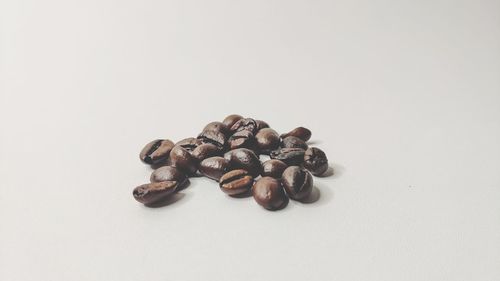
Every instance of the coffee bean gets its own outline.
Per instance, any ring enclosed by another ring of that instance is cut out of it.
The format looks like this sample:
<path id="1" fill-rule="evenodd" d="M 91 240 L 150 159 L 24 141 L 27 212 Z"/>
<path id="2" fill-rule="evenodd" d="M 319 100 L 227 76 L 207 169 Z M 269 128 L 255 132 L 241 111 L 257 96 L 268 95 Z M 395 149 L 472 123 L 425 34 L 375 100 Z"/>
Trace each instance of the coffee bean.
<path id="1" fill-rule="evenodd" d="M 304 156 L 304 167 L 311 172 L 314 176 L 319 176 L 325 173 L 328 169 L 328 160 L 326 155 L 321 149 L 314 147 L 310 147 L 312 148 L 307 149 Z"/>
<path id="2" fill-rule="evenodd" d="M 301 139 L 297 137 L 292 136 L 288 136 L 282 140 L 282 147 L 285 148 L 300 148 L 306 150 L 308 147 L 307 143 Z"/>
<path id="3" fill-rule="evenodd" d="M 204 143 L 195 148 L 191 153 L 192 156 L 198 160 L 198 162 L 199 162 L 207 158 L 215 156 L 220 156 L 221 154 L 221 150 L 216 146 L 212 144 L 208 143 Z"/>
<path id="4" fill-rule="evenodd" d="M 260 130 L 259 130 L 255 137 L 256 139 L 257 146 L 260 152 L 263 153 L 268 153 L 273 150 L 277 149 L 279 147 L 280 141 L 278 133 L 274 130 L 270 128 L 264 128 Z"/>
<path id="5" fill-rule="evenodd" d="M 170 152 L 170 159 L 172 166 L 177 168 L 184 172 L 189 176 L 194 175 L 197 170 L 197 166 L 198 162 L 196 158 L 194 158 L 188 150 L 177 144 Z"/>
<path id="6" fill-rule="evenodd" d="M 268 128 L 270 127 L 268 123 L 262 120 L 255 120 L 255 121 L 257 125 L 257 131 L 262 130 L 260 129 Z"/>
<path id="7" fill-rule="evenodd" d="M 252 193 L 254 198 L 257 203 L 263 207 L 268 210 L 278 210 L 284 208 L 288 202 L 288 198 L 285 193 L 281 184 L 278 180 L 270 177 L 262 177 L 255 183 L 252 189 Z"/>
<path id="8" fill-rule="evenodd" d="M 208 124 L 203 128 L 202 132 L 209 131 L 221 132 L 222 133 L 226 135 L 228 134 L 229 129 L 226 125 L 221 122 L 216 121 Z"/>
<path id="9" fill-rule="evenodd" d="M 224 159 L 226 158 L 215 156 L 217 157 L 213 157 L 207 158 L 202 161 L 201 162 L 199 166 L 199 170 L 201 174 L 209 178 L 213 179 L 217 181 L 227 172 L 231 169 L 231 167 L 228 160 Z"/>
<path id="10" fill-rule="evenodd" d="M 250 118 L 245 118 L 237 121 L 230 129 L 231 132 L 234 133 L 239 131 L 246 130 L 252 132 L 254 135 L 257 131 L 257 124 L 255 120 Z"/>
<path id="11" fill-rule="evenodd" d="M 199 134 L 197 138 L 203 143 L 208 143 L 212 144 L 216 146 L 221 150 L 224 150 L 226 146 L 226 137 L 224 133 L 216 131 L 204 131 L 200 134 Z"/>
<path id="12" fill-rule="evenodd" d="M 260 174 L 262 168 L 261 163 L 259 159 L 253 151 L 245 148 L 239 148 L 226 152 L 224 156 L 225 159 L 228 160 L 232 168 L 237 169 L 244 169 L 250 172 L 251 176 L 256 176 Z"/>
<path id="13" fill-rule="evenodd" d="M 220 179 L 220 187 L 222 191 L 229 195 L 237 195 L 242 194 L 250 190 L 253 184 L 253 178 L 248 171 L 242 169 L 238 169 L 229 172 L 223 175 Z"/>
<path id="14" fill-rule="evenodd" d="M 223 118 L 225 119 L 221 122 L 226 126 L 226 128 L 230 129 L 236 122 L 244 118 L 241 115 L 233 114 Z"/>
<path id="15" fill-rule="evenodd" d="M 175 146 L 180 146 L 187 150 L 187 151 L 191 152 L 195 149 L 200 145 L 202 144 L 202 142 L 201 140 L 196 138 L 190 137 L 177 142 L 176 144 L 175 142 Z"/>
<path id="16" fill-rule="evenodd" d="M 175 192 L 178 185 L 177 181 L 165 181 L 159 182 L 146 184 L 136 187 L 133 191 L 133 196 L 137 201 L 146 205 L 156 203 L 163 200 L 168 197 Z"/>
<path id="17" fill-rule="evenodd" d="M 230 149 L 245 148 L 252 149 L 252 151 L 255 147 L 255 140 L 254 136 L 252 132 L 245 130 L 241 130 L 243 131 L 235 132 L 229 139 L 229 143 Z"/>
<path id="18" fill-rule="evenodd" d="M 289 136 L 294 136 L 299 138 L 306 142 L 310 139 L 311 135 L 311 131 L 309 129 L 302 127 L 298 127 L 287 133 L 281 135 L 282 140 L 283 139 Z"/>
<path id="19" fill-rule="evenodd" d="M 282 184 L 286 191 L 288 196 L 292 199 L 297 200 L 303 200 L 307 198 L 310 194 L 312 190 L 313 186 L 313 179 L 311 174 L 307 170 L 303 169 L 298 166 L 290 166 L 283 172 L 282 179 Z"/>
<path id="20" fill-rule="evenodd" d="M 290 166 L 295 165 L 300 165 L 303 163 L 304 159 L 305 150 L 304 150 L 300 148 L 280 148 L 282 149 L 275 150 L 270 153 L 270 155 L 271 159 L 275 159 L 283 161 L 286 164 Z"/>
<path id="21" fill-rule="evenodd" d="M 178 184 L 177 188 L 178 190 L 183 189 L 188 185 L 189 185 L 189 180 L 186 175 L 177 168 L 170 166 L 165 166 L 155 170 L 150 176 L 150 180 L 153 184 L 155 182 L 172 181 L 176 181 Z"/>
<path id="22" fill-rule="evenodd" d="M 174 145 L 173 142 L 167 139 L 166 140 L 162 140 L 154 140 L 149 143 L 141 150 L 140 154 L 140 158 L 144 163 L 154 165 L 164 163 L 169 157 L 170 152 Z"/>
<path id="23" fill-rule="evenodd" d="M 280 179 L 281 178 L 284 171 L 288 166 L 283 162 L 279 160 L 275 159 L 271 159 L 262 163 L 262 176 L 266 176 L 271 177 L 278 179 Z"/>

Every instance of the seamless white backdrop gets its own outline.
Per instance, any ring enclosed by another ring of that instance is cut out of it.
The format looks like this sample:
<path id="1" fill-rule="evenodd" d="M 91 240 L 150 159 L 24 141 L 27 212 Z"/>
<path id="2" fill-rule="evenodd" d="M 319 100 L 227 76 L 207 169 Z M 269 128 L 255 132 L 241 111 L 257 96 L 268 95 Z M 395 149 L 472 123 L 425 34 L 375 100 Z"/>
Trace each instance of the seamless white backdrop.
<path id="1" fill-rule="evenodd" d="M 0 275 L 1 281 L 50 280 L 463 280 L 500 280 L 500 1 L 450 1 L 221 1 L 5 0 L 0 2 Z M 264 119 L 281 133 L 301 124 L 313 130 L 312 143 L 326 151 L 336 172 L 332 177 L 314 179 L 321 196 L 315 204 L 290 203 L 282 212 L 265 212 L 250 199 L 229 199 L 209 179 L 195 179 L 174 204 L 158 209 L 148 209 L 133 201 L 131 190 L 148 179 L 151 171 L 138 161 L 138 152 L 145 143 L 160 136 L 176 140 L 197 134 L 206 123 L 233 113 Z"/>

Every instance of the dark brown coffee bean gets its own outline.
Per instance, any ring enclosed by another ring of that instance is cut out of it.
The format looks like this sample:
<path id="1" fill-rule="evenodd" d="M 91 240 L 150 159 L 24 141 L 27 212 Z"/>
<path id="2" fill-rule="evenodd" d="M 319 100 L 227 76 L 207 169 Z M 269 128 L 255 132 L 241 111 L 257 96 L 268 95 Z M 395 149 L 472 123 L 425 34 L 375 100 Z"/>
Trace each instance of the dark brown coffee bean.
<path id="1" fill-rule="evenodd" d="M 226 146 L 226 137 L 224 133 L 216 131 L 203 131 L 197 138 L 203 143 L 208 143 L 212 144 L 216 146 L 221 150 L 224 150 Z"/>
<path id="2" fill-rule="evenodd" d="M 217 157 L 211 157 L 206 159 L 202 161 L 201 162 L 199 166 L 199 170 L 201 174 L 209 178 L 219 181 L 220 177 L 226 173 L 231 170 L 231 167 L 228 160 L 224 159 L 226 158 L 215 156 Z"/>
<path id="3" fill-rule="evenodd" d="M 309 129 L 302 127 L 298 127 L 287 133 L 281 135 L 282 140 L 283 139 L 289 136 L 294 136 L 299 138 L 306 142 L 310 139 L 311 135 L 311 131 Z"/>
<path id="4" fill-rule="evenodd" d="M 216 121 L 208 124 L 203 128 L 202 132 L 209 131 L 221 132 L 222 133 L 226 135 L 228 134 L 229 129 L 226 125 L 221 122 Z"/>
<path id="5" fill-rule="evenodd" d="M 223 153 L 222 152 L 218 147 L 212 144 L 208 143 L 204 143 L 195 148 L 191 153 L 191 155 L 199 161 L 199 162 L 207 158 L 215 156 L 219 156 Z"/>
<path id="6" fill-rule="evenodd" d="M 197 166 L 198 162 L 197 159 L 192 156 L 190 152 L 181 146 L 177 145 L 172 149 L 172 150 L 170 154 L 170 159 L 172 166 L 173 166 L 179 169 L 185 173 L 189 176 L 194 175 L 197 170 Z"/>
<path id="7" fill-rule="evenodd" d="M 177 168 L 170 166 L 165 166 L 155 170 L 150 176 L 150 180 L 153 184 L 155 182 L 172 181 L 176 181 L 178 184 L 177 189 L 179 190 L 184 188 L 189 184 L 189 180 L 186 175 Z"/>
<path id="8" fill-rule="evenodd" d="M 241 119 L 234 124 L 230 129 L 231 132 L 234 133 L 240 131 L 246 130 L 252 132 L 252 134 L 255 134 L 257 131 L 257 124 L 255 120 L 250 118 L 243 118 L 245 119 Z"/>
<path id="9" fill-rule="evenodd" d="M 255 120 L 255 121 L 257 125 L 257 131 L 262 130 L 260 129 L 268 128 L 270 127 L 268 123 L 262 120 Z"/>
<path id="10" fill-rule="evenodd" d="M 303 163 L 304 159 L 305 150 L 298 148 L 283 148 L 281 149 L 275 150 L 270 153 L 270 155 L 271 159 L 275 159 L 283 161 L 286 164 L 290 166 L 296 165 L 300 165 Z"/>
<path id="11" fill-rule="evenodd" d="M 288 136 L 282 140 L 282 145 L 280 145 L 284 148 L 300 148 L 306 150 L 308 147 L 307 143 L 301 139 L 297 137 L 292 136 Z"/>
<path id="12" fill-rule="evenodd" d="M 154 165 L 166 162 L 169 157 L 170 152 L 174 145 L 172 141 L 167 139 L 165 140 L 155 140 L 149 143 L 141 150 L 140 155 L 140 159 L 145 163 L 152 165 Z"/>
<path id="13" fill-rule="evenodd" d="M 288 166 L 283 162 L 279 160 L 275 159 L 271 159 L 262 163 L 262 176 L 266 176 L 271 177 L 278 179 L 280 179 L 281 178 L 284 171 Z"/>
<path id="14" fill-rule="evenodd" d="M 229 129 L 238 121 L 241 119 L 243 119 L 243 116 L 235 114 L 233 114 L 223 118 L 225 119 L 221 122 Z"/>
<path id="15" fill-rule="evenodd" d="M 244 148 L 253 149 L 255 148 L 255 140 L 254 136 L 251 131 L 244 130 L 243 131 L 235 132 L 229 139 L 229 143 L 230 149 Z"/>
<path id="16" fill-rule="evenodd" d="M 285 193 L 281 184 L 278 180 L 270 177 L 262 177 L 255 183 L 252 189 L 252 193 L 254 198 L 257 203 L 263 207 L 268 210 L 278 210 L 284 208 L 288 202 L 288 198 Z"/>
<path id="17" fill-rule="evenodd" d="M 269 152 L 278 148 L 280 143 L 280 139 L 278 133 L 274 130 L 270 128 L 264 128 L 260 130 L 259 130 L 255 137 L 256 139 L 257 147 L 261 153 L 269 153 Z"/>
<path id="18" fill-rule="evenodd" d="M 307 149 L 304 156 L 304 167 L 311 172 L 314 176 L 319 176 L 325 173 L 328 169 L 328 160 L 326 155 L 321 149 L 314 147 L 310 147 L 312 148 Z"/>
<path id="19" fill-rule="evenodd" d="M 250 190 L 253 184 L 253 178 L 248 171 L 242 169 L 238 169 L 229 172 L 223 175 L 220 179 L 220 187 L 222 191 L 229 195 L 237 195 L 242 194 Z"/>
<path id="20" fill-rule="evenodd" d="M 187 151 L 191 152 L 200 145 L 202 144 L 202 142 L 201 140 L 196 138 L 191 137 L 182 140 L 176 143 L 175 142 L 175 146 L 180 146 L 187 150 Z"/>
<path id="21" fill-rule="evenodd" d="M 238 149 L 232 150 L 225 153 L 224 158 L 229 161 L 232 168 L 237 169 L 244 169 L 250 172 L 251 175 L 255 177 L 260 174 L 262 168 L 261 163 L 259 159 L 253 151 L 245 148 L 240 148 Z"/>
<path id="22" fill-rule="evenodd" d="M 306 170 L 302 169 L 298 166 L 291 166 L 286 169 L 283 173 L 282 178 L 282 184 L 286 191 L 288 196 L 292 199 L 297 200 L 303 200 L 307 198 L 310 194 L 312 190 L 313 186 L 313 179 L 311 174 Z"/>
<path id="23" fill-rule="evenodd" d="M 139 202 L 147 205 L 150 204 L 156 203 L 163 200 L 168 197 L 175 192 L 178 185 L 177 181 L 165 181 L 159 182 L 146 184 L 136 187 L 133 191 L 133 195 L 135 199 Z"/>

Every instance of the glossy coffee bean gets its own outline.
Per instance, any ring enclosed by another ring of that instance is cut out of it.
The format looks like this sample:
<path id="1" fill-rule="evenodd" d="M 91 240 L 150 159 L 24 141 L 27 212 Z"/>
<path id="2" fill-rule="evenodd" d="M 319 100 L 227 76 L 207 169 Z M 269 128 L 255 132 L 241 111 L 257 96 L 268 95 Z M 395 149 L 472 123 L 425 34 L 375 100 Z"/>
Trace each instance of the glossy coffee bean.
<path id="1" fill-rule="evenodd" d="M 177 145 L 171 150 L 170 157 L 171 165 L 179 169 L 185 173 L 189 176 L 194 175 L 197 170 L 197 166 L 198 162 L 196 158 L 193 157 L 189 151 L 181 146 Z"/>
<path id="2" fill-rule="evenodd" d="M 275 159 L 283 161 L 286 164 L 290 166 L 296 165 L 300 165 L 304 162 L 304 158 L 305 150 L 298 148 L 280 148 L 282 149 L 275 150 L 270 153 L 270 155 L 271 159 Z"/>
<path id="3" fill-rule="evenodd" d="M 268 128 L 270 127 L 268 123 L 262 120 L 255 120 L 255 121 L 257 125 L 257 131 L 262 130 L 260 129 Z"/>
<path id="4" fill-rule="evenodd" d="M 243 118 L 245 119 L 241 119 L 234 124 L 230 129 L 231 132 L 234 133 L 240 131 L 246 130 L 252 132 L 254 135 L 257 131 L 257 127 L 258 128 L 257 124 L 255 120 L 251 118 Z"/>
<path id="5" fill-rule="evenodd" d="M 306 142 L 310 139 L 311 135 L 311 131 L 309 129 L 302 127 L 298 127 L 289 132 L 281 135 L 282 140 L 283 139 L 289 136 L 294 136 L 299 138 Z"/>
<path id="6" fill-rule="evenodd" d="M 147 205 L 150 204 L 156 203 L 163 200 L 168 197 L 175 192 L 178 185 L 177 181 L 165 181 L 159 182 L 146 184 L 136 187 L 133 191 L 133 195 L 135 199 L 139 202 Z"/>
<path id="7" fill-rule="evenodd" d="M 229 129 L 225 124 L 221 122 L 216 121 L 208 124 L 203 128 L 202 132 L 209 131 L 221 132 L 222 133 L 226 135 L 228 134 Z"/>
<path id="8" fill-rule="evenodd" d="M 225 119 L 221 122 L 226 126 L 226 128 L 230 129 L 235 123 L 241 119 L 243 119 L 243 116 L 235 114 L 233 114 L 223 118 Z"/>
<path id="9" fill-rule="evenodd" d="M 284 171 L 288 166 L 283 162 L 279 160 L 275 159 L 271 159 L 262 163 L 262 176 L 266 176 L 271 177 L 278 179 L 280 179 L 281 178 Z"/>
<path id="10" fill-rule="evenodd" d="M 284 171 L 282 175 L 282 184 L 285 189 L 287 194 L 291 199 L 298 200 L 303 200 L 307 198 L 310 194 L 312 190 L 313 186 L 313 179 L 311 174 L 307 170 L 303 169 L 298 166 L 291 166 Z"/>
<path id="11" fill-rule="evenodd" d="M 190 152 L 197 148 L 198 146 L 202 144 L 202 141 L 199 139 L 192 137 L 188 138 L 186 138 L 176 143 L 175 142 L 175 146 L 180 146 Z"/>
<path id="12" fill-rule="evenodd" d="M 312 148 L 307 149 L 304 156 L 304 162 L 303 166 L 308 170 L 315 176 L 319 176 L 325 173 L 328 169 L 328 160 L 326 155 L 321 149 L 314 147 L 310 147 Z"/>
<path id="13" fill-rule="evenodd" d="M 217 181 L 226 173 L 231 170 L 231 167 L 228 160 L 224 159 L 226 158 L 215 156 L 217 157 L 211 157 L 203 160 L 199 165 L 199 170 L 201 174 L 207 177 Z"/>
<path id="14" fill-rule="evenodd" d="M 269 153 L 269 152 L 278 148 L 280 144 L 280 139 L 278 133 L 274 130 L 270 128 L 264 128 L 260 130 L 259 130 L 255 137 L 257 145 L 257 147 L 261 153 Z"/>
<path id="15" fill-rule="evenodd" d="M 229 144 L 231 151 L 232 149 L 243 148 L 254 149 L 255 147 L 255 139 L 253 133 L 249 131 L 245 130 L 237 132 L 235 132 L 229 139 Z"/>
<path id="16" fill-rule="evenodd" d="M 212 144 L 216 146 L 221 150 L 223 150 L 226 146 L 226 137 L 224 133 L 216 131 L 204 131 L 200 134 L 199 134 L 197 138 L 203 143 L 208 143 Z"/>
<path id="17" fill-rule="evenodd" d="M 256 202 L 263 207 L 268 210 L 278 210 L 284 208 L 288 202 L 288 198 L 285 193 L 281 184 L 278 180 L 271 177 L 262 177 L 255 183 L 252 189 L 252 194 Z"/>
<path id="18" fill-rule="evenodd" d="M 220 179 L 220 187 L 223 192 L 229 195 L 237 195 L 245 193 L 250 190 L 253 184 L 253 178 L 248 171 L 242 169 L 238 169 L 229 172 L 223 175 Z"/>
<path id="19" fill-rule="evenodd" d="M 154 140 L 146 145 L 140 152 L 140 159 L 145 163 L 154 165 L 162 163 L 166 161 L 169 157 L 170 152 L 174 145 L 172 141 L 168 140 Z"/>
<path id="20" fill-rule="evenodd" d="M 229 161 L 232 168 L 237 169 L 244 169 L 250 172 L 251 176 L 256 176 L 260 174 L 262 169 L 260 160 L 253 151 L 245 148 L 241 148 L 232 150 L 225 153 L 224 158 Z"/>
<path id="21" fill-rule="evenodd" d="M 221 154 L 221 150 L 216 146 L 212 144 L 208 143 L 204 143 L 195 148 L 191 153 L 192 156 L 198 160 L 198 162 L 199 162 L 207 158 L 215 156 L 220 156 Z"/>
<path id="22" fill-rule="evenodd" d="M 300 148 L 306 150 L 308 147 L 307 143 L 301 139 L 297 137 L 292 136 L 288 136 L 282 140 L 282 144 L 281 147 L 286 148 Z"/>
<path id="23" fill-rule="evenodd" d="M 188 185 L 189 184 L 189 180 L 185 174 L 177 168 L 170 166 L 165 166 L 155 170 L 151 175 L 149 180 L 153 183 L 156 182 L 171 181 L 175 181 L 178 183 L 177 190 L 182 189 Z"/>

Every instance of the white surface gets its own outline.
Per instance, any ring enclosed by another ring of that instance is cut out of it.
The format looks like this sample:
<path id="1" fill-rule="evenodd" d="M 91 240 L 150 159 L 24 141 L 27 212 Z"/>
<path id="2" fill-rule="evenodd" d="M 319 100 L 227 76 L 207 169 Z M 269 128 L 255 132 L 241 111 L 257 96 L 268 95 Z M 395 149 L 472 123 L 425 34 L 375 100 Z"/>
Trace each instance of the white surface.
<path id="1" fill-rule="evenodd" d="M 0 280 L 366 280 L 500 280 L 500 3 L 496 1 L 106 1 L 7 0 L 0 3 L 0 108 Z M 273 213 L 262 210 L 250 199 L 230 199 L 217 189 L 216 183 L 196 178 L 179 201 L 165 208 L 146 209 L 132 199 L 131 190 L 148 179 L 150 170 L 138 161 L 138 152 L 146 142 L 161 136 L 175 140 L 194 135 L 209 121 L 219 120 L 232 112 L 266 120 L 281 132 L 303 124 L 313 131 L 313 143 L 326 151 L 338 173 L 333 177 L 315 180 L 322 197 L 314 204 L 307 205 L 291 202 L 285 210 Z"/>

